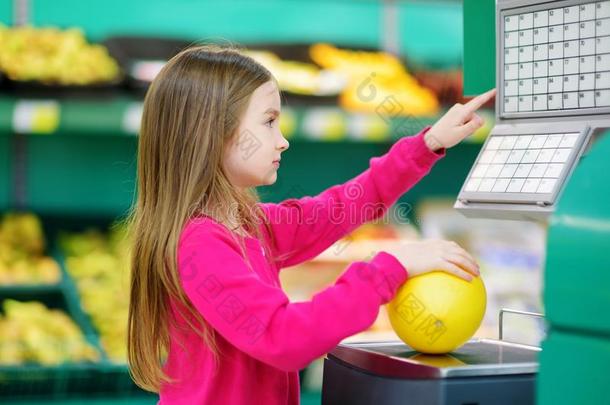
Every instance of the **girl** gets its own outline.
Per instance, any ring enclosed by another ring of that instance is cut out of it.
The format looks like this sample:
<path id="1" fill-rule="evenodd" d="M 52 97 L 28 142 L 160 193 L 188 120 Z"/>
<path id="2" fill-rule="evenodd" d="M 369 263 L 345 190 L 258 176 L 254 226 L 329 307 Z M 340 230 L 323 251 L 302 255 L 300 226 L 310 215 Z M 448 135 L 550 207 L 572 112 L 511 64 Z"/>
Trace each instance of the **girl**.
<path id="1" fill-rule="evenodd" d="M 368 328 L 376 318 L 380 305 L 387 303 L 408 277 L 440 269 L 468 280 L 479 273 L 473 257 L 453 242 L 427 241 L 404 244 L 394 251 L 378 252 L 370 261 L 354 262 L 335 283 L 306 302 L 290 302 L 279 284 L 279 270 L 311 259 L 363 223 L 381 217 L 397 199 L 424 176 L 449 147 L 455 145 L 484 123 L 474 112 L 494 95 L 493 90 L 464 105 L 456 105 L 433 126 L 395 143 L 386 155 L 370 159 L 370 168 L 345 184 L 334 186 L 316 196 L 287 200 L 278 204 L 260 203 L 253 187 L 275 183 L 282 153 L 290 146 L 278 128 L 281 105 L 277 83 L 265 68 L 234 50 L 199 45 L 182 52 L 169 61 L 151 85 L 145 99 L 139 143 L 137 200 L 132 215 L 133 251 L 128 343 L 130 371 L 138 386 L 159 393 L 161 404 L 299 404 L 298 370 L 335 347 L 342 339 Z"/>

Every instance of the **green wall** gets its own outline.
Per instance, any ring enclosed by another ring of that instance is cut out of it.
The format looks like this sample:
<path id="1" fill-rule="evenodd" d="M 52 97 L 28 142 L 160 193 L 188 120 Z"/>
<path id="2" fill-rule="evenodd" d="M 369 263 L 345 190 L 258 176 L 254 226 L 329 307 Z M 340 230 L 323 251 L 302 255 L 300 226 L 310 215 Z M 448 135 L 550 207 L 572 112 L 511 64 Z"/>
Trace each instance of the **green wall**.
<path id="1" fill-rule="evenodd" d="M 464 94 L 474 96 L 495 87 L 496 78 L 495 55 L 495 0 L 463 0 L 463 24 L 464 28 L 463 45 Z"/>

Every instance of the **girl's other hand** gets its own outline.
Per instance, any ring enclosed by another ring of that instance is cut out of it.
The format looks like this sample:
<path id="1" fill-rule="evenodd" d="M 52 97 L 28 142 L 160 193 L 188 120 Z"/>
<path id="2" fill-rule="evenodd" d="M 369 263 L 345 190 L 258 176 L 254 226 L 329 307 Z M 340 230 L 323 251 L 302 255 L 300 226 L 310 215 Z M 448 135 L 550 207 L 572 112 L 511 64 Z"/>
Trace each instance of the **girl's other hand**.
<path id="1" fill-rule="evenodd" d="M 494 97 L 496 93 L 496 89 L 492 89 L 474 98 L 465 104 L 456 104 L 447 111 L 432 127 L 424 136 L 427 147 L 433 151 L 443 148 L 449 148 L 454 146 L 473 133 L 484 124 L 484 120 L 476 114 L 476 111 Z"/>
<path id="2" fill-rule="evenodd" d="M 479 266 L 475 259 L 465 250 L 456 243 L 451 241 L 439 240 L 424 240 L 421 241 L 401 243 L 385 251 L 393 255 L 407 270 L 409 277 L 412 277 L 434 271 L 443 271 L 457 276 L 470 282 L 474 276 L 479 276 Z"/>

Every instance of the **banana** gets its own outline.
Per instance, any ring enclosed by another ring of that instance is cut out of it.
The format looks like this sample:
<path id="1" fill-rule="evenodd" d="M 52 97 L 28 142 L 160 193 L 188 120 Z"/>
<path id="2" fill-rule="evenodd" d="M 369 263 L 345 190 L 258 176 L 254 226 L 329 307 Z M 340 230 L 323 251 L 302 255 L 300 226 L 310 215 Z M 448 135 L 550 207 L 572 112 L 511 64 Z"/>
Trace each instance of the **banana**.
<path id="1" fill-rule="evenodd" d="M 66 313 L 62 311 L 49 309 L 40 302 L 22 302 L 8 299 L 3 301 L 4 316 L 0 315 L 0 364 L 7 365 L 17 365 L 29 362 L 33 362 L 45 365 L 58 365 L 66 362 L 99 361 L 100 355 L 93 345 L 87 342 L 82 332 Z"/>
<path id="2" fill-rule="evenodd" d="M 71 85 L 85 85 L 113 81 L 119 74 L 119 67 L 117 63 L 108 53 L 106 48 L 100 45 L 94 45 L 88 44 L 81 30 L 74 28 L 63 30 L 55 28 L 36 28 L 28 26 L 10 28 L 0 25 L 0 69 L 11 79 L 17 81 L 37 81 L 48 84 Z"/>

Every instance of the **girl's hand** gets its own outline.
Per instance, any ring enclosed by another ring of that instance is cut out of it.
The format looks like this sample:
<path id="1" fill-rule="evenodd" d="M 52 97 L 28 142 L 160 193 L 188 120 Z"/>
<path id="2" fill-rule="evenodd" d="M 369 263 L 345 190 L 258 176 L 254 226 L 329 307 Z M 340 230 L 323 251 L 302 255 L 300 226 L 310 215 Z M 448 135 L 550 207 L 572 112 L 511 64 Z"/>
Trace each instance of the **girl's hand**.
<path id="1" fill-rule="evenodd" d="M 434 271 L 443 271 L 457 276 L 470 282 L 474 276 L 479 276 L 479 266 L 473 257 L 456 243 L 451 241 L 439 240 L 425 240 L 421 241 L 401 243 L 394 248 L 385 251 L 391 254 L 398 259 L 408 271 L 409 277 L 412 277 Z"/>
<path id="2" fill-rule="evenodd" d="M 452 147 L 474 132 L 483 125 L 484 120 L 475 113 L 481 106 L 485 104 L 495 96 L 497 90 L 493 89 L 474 98 L 465 104 L 456 104 L 451 108 L 447 112 L 444 116 L 440 118 L 424 136 L 426 144 L 430 150 L 435 151 L 442 148 L 448 148 Z"/>

